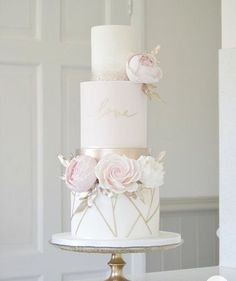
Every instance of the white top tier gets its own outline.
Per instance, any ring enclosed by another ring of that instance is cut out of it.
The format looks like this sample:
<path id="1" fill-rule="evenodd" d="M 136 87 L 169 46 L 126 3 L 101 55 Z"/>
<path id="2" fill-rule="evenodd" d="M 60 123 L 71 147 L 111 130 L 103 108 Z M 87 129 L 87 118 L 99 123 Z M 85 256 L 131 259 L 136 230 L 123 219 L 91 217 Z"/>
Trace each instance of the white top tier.
<path id="1" fill-rule="evenodd" d="M 135 52 L 134 41 L 134 32 L 131 26 L 125 25 L 105 25 L 103 26 L 96 26 L 92 28 L 91 33 L 91 48 L 92 64 L 91 62 L 93 80 L 127 80 L 125 69 L 126 62 L 131 53 Z"/>

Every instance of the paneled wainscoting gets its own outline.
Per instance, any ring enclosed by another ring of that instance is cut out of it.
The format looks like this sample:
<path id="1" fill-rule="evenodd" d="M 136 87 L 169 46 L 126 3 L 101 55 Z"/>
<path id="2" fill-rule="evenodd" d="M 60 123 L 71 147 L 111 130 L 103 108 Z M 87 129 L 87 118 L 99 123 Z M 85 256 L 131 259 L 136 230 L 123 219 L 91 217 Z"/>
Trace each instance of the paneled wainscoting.
<path id="1" fill-rule="evenodd" d="M 216 235 L 216 231 L 218 227 L 218 222 L 219 218 L 218 213 L 218 198 L 208 197 L 202 198 L 168 199 L 161 200 L 161 230 L 173 231 L 181 233 L 185 243 L 181 247 L 161 253 L 148 253 L 146 256 L 146 268 L 147 272 L 180 269 L 218 265 L 218 239 Z"/>

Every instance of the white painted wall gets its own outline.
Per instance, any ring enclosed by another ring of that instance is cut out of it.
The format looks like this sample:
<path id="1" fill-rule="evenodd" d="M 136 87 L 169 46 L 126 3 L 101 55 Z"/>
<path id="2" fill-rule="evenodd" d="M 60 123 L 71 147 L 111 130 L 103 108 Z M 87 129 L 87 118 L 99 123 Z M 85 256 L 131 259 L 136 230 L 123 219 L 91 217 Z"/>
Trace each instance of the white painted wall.
<path id="1" fill-rule="evenodd" d="M 149 145 L 155 153 L 163 149 L 167 150 L 166 183 L 161 192 L 161 197 L 191 197 L 218 196 L 218 50 L 220 46 L 220 0 L 180 0 L 176 1 L 170 0 L 146 0 L 146 49 L 151 49 L 158 43 L 162 47 L 160 56 L 164 77 L 159 86 L 159 92 L 166 103 L 151 103 L 149 113 Z"/>

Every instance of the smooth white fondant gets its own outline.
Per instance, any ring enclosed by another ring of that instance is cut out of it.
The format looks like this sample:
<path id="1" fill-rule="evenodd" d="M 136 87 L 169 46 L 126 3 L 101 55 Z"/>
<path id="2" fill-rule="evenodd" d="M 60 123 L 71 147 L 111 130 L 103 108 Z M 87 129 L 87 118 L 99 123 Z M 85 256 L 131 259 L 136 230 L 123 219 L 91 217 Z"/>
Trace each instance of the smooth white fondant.
<path id="1" fill-rule="evenodd" d="M 126 73 L 125 68 L 126 62 L 130 55 L 135 51 L 134 44 L 134 32 L 131 26 L 125 25 L 105 25 L 103 26 L 96 26 L 92 28 L 91 33 L 92 74 L 94 80 L 122 80 L 126 79 Z"/>
<path id="2" fill-rule="evenodd" d="M 81 83 L 80 103 L 81 113 L 81 148 L 109 148 L 146 147 L 147 143 L 147 97 L 141 89 L 142 85 L 128 81 L 90 81 Z"/>
<path id="3" fill-rule="evenodd" d="M 171 232 L 159 231 L 158 236 L 153 238 L 135 239 L 126 239 L 104 240 L 79 239 L 71 233 L 60 233 L 52 235 L 51 242 L 53 244 L 65 246 L 84 247 L 99 247 L 106 248 L 113 247 L 111 248 L 120 247 L 152 247 L 165 246 L 177 244 L 182 242 L 181 234 Z"/>
<path id="4" fill-rule="evenodd" d="M 128 197 L 124 194 L 120 194 L 116 197 L 111 198 L 101 193 L 99 193 L 93 206 L 73 215 L 78 206 L 81 201 L 78 196 L 72 194 L 72 211 L 71 232 L 79 238 L 84 239 L 101 239 L 99 240 L 108 239 L 132 239 L 153 237 L 157 237 L 159 233 L 159 217 L 160 213 L 159 198 L 159 188 L 154 189 L 145 189 L 143 192 L 143 200 Z"/>

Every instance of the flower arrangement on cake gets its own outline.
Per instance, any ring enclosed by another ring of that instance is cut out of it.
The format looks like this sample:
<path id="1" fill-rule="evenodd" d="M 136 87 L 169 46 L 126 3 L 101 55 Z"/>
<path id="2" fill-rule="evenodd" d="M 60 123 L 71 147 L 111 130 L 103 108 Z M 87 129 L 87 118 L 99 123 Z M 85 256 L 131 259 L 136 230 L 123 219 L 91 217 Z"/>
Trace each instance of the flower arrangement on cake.
<path id="1" fill-rule="evenodd" d="M 152 97 L 156 97 L 160 99 L 160 95 L 153 91 L 156 87 L 156 85 L 155 84 L 159 82 L 163 75 L 162 72 L 161 68 L 159 67 L 160 61 L 156 58 L 160 51 L 160 46 L 158 46 L 149 53 L 148 52 L 142 53 L 133 54 L 128 60 L 126 64 L 126 73 L 129 80 L 135 83 L 142 83 L 142 89 L 145 94 L 151 98 Z"/>
<path id="2" fill-rule="evenodd" d="M 79 155 L 74 157 L 70 160 L 65 159 L 61 154 L 58 157 L 61 163 L 65 168 L 65 174 L 62 178 L 65 182 L 68 188 L 73 192 L 77 194 L 81 201 L 73 215 L 77 212 L 82 212 L 87 207 L 92 207 L 99 192 L 108 197 L 118 196 L 120 194 L 124 194 L 135 199 L 137 198 L 144 200 L 143 191 L 147 189 L 157 188 L 163 185 L 164 181 L 164 168 L 163 161 L 165 156 L 165 152 L 162 152 L 156 159 L 151 156 L 140 156 L 137 160 L 129 158 L 125 155 L 109 154 L 98 161 L 93 157 L 86 155 Z"/>

